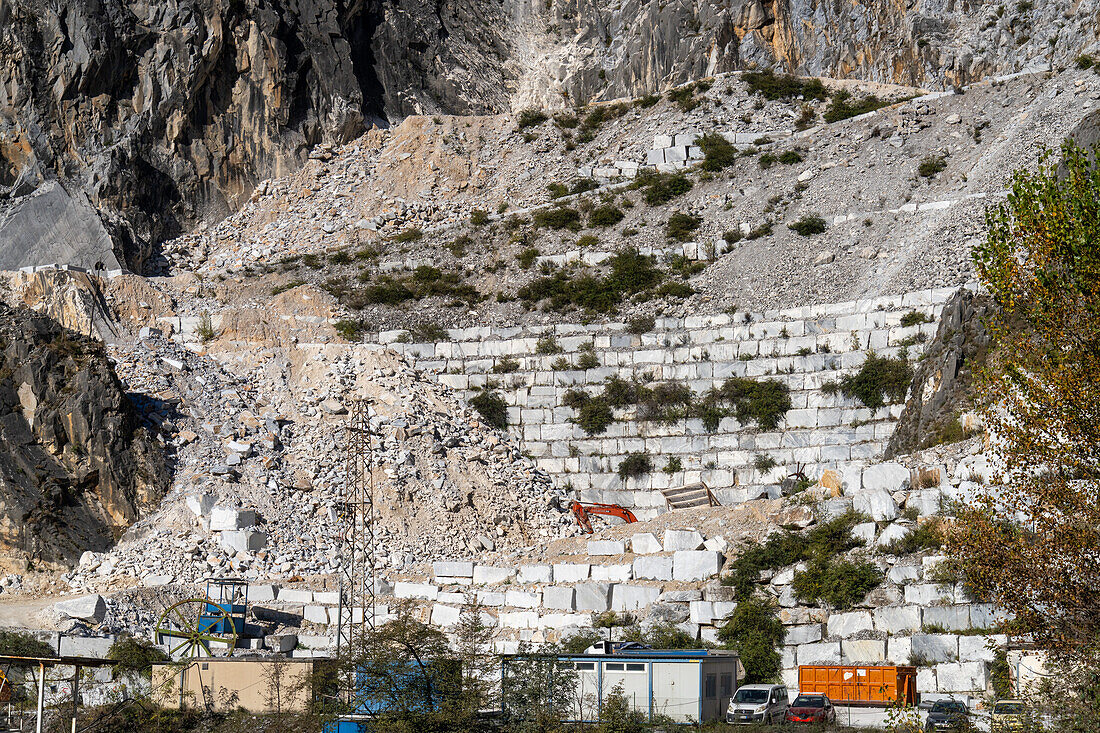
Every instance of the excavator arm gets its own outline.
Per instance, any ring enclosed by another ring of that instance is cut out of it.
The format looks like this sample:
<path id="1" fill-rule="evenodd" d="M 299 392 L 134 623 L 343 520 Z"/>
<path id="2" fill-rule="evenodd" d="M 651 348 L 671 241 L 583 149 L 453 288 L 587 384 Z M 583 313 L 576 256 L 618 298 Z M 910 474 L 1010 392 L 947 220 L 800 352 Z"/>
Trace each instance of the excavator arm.
<path id="1" fill-rule="evenodd" d="M 594 533 L 588 515 L 602 515 L 619 517 L 627 523 L 633 523 L 637 522 L 635 515 L 629 510 L 617 504 L 591 503 L 583 503 L 574 500 L 571 505 L 571 510 L 579 526 L 587 533 Z"/>

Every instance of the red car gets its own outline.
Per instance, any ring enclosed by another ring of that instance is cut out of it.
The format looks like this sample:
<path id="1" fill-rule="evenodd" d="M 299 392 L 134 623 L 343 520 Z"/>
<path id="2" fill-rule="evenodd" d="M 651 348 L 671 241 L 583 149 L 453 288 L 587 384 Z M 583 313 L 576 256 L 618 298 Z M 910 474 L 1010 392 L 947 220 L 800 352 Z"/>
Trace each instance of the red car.
<path id="1" fill-rule="evenodd" d="M 785 719 L 787 723 L 805 723 L 828 724 L 835 723 L 836 715 L 835 709 L 828 697 L 823 694 L 812 693 L 808 694 L 799 694 L 790 705 Z"/>

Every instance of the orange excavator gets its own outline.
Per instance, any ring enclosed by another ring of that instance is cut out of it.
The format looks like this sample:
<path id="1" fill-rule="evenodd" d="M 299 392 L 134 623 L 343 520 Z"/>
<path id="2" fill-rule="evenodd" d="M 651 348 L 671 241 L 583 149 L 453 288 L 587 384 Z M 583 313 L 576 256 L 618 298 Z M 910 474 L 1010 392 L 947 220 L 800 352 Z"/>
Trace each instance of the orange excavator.
<path id="1" fill-rule="evenodd" d="M 617 504 L 595 503 L 582 503 L 578 501 L 573 501 L 570 508 L 579 526 L 587 533 L 594 533 L 589 519 L 589 515 L 603 515 L 619 517 L 627 523 L 634 523 L 638 521 L 631 511 Z"/>

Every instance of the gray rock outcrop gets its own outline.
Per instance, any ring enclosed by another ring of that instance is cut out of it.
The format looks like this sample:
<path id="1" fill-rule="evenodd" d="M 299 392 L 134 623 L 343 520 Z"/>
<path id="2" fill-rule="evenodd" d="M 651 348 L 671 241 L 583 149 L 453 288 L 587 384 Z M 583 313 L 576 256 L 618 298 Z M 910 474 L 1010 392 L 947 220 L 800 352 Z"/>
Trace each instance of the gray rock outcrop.
<path id="1" fill-rule="evenodd" d="M 147 508 L 159 501 L 167 482 L 164 456 L 145 429 L 138 426 L 138 415 L 114 373 L 101 344 L 65 330 L 54 321 L 0 304 L 0 556 L 0 565 L 16 567 L 28 559 L 51 564 L 74 562 L 85 550 L 103 550 Z"/>

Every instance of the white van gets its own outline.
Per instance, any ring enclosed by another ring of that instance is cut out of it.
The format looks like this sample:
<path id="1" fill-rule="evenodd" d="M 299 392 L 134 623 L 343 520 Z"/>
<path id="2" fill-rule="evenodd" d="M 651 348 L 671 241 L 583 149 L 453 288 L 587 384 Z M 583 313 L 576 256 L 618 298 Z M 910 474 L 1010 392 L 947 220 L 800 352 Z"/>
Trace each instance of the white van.
<path id="1" fill-rule="evenodd" d="M 736 724 L 762 723 L 766 724 L 781 723 L 785 721 L 789 705 L 788 691 L 784 685 L 772 684 L 751 684 L 739 687 L 730 702 L 726 714 L 726 722 Z"/>

